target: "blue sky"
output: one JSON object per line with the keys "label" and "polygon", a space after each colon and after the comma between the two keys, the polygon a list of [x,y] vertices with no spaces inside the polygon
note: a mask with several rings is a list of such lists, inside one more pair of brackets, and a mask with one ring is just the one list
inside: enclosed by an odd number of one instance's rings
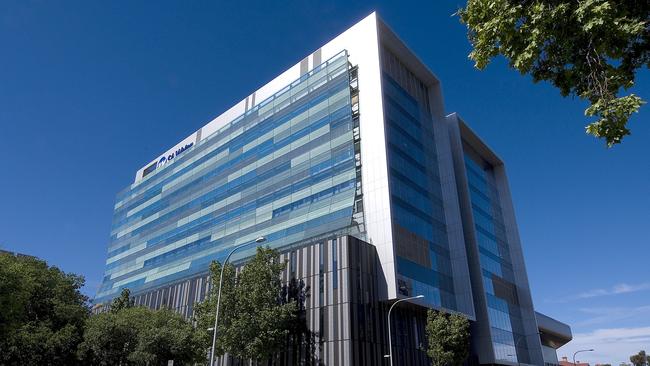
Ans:
{"label": "blue sky", "polygon": [[[572,325],[577,339],[559,353],[567,355],[580,346],[598,350],[581,359],[617,364],[641,348],[650,349],[650,277],[648,271],[650,204],[650,105],[629,122],[634,134],[610,151],[602,143],[584,134],[584,102],[562,97],[548,84],[532,84],[530,78],[508,69],[503,60],[496,60],[486,71],[478,72],[466,57],[470,49],[465,29],[452,14],[463,2],[318,2],[306,0],[282,2],[248,1],[246,6],[215,1],[153,2],[21,1],[5,0],[0,7],[0,157],[0,247],[39,256],[64,270],[85,275],[88,294],[93,294],[101,279],[115,193],[132,182],[136,170],[316,48],[375,9],[442,81],[447,112],[458,112],[506,162],[536,309]],[[640,71],[635,92],[650,100],[650,72]]]}

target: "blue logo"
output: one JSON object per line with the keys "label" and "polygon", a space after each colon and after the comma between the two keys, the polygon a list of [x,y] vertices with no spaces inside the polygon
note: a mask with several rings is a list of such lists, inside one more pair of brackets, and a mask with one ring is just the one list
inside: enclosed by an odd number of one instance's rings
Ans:
{"label": "blue logo", "polygon": [[177,157],[184,152],[193,146],[194,142],[189,143],[185,145],[186,146],[181,147],[174,152],[166,156],[163,156],[158,160],[157,167],[165,166],[164,165],[171,162]]}

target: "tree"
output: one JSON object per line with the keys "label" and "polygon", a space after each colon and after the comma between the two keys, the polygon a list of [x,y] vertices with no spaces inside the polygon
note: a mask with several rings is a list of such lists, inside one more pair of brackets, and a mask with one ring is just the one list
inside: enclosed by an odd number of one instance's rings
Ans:
{"label": "tree", "polygon": [[630,356],[630,360],[633,365],[636,366],[645,366],[649,364],[650,362],[650,356],[646,355],[646,352],[642,349],[638,354]]}
{"label": "tree", "polygon": [[120,311],[120,310],[133,307],[134,303],[133,299],[130,296],[130,290],[127,288],[123,288],[119,296],[113,300],[110,309],[111,312],[115,313]]}
{"label": "tree", "polygon": [[494,56],[503,55],[509,62],[510,66],[523,74],[530,74],[534,82],[548,81],[558,88],[563,96],[576,96],[591,103],[585,111],[586,116],[595,116],[597,120],[587,125],[586,132],[596,137],[605,139],[608,148],[620,142],[625,136],[630,134],[627,123],[632,113],[637,112],[644,101],[634,93],[618,97],[619,91],[633,86],[637,69],[650,67],[650,29],[649,25],[650,1],[641,0],[468,0],[466,7],[459,12],[461,22],[467,25],[469,38],[474,48],[470,55],[478,69],[484,69]]}
{"label": "tree", "polygon": [[[221,272],[221,263],[213,261],[210,265],[210,274],[211,284],[209,292],[205,300],[195,306],[194,314],[194,318],[201,343],[208,351],[211,346],[212,338],[212,332],[207,330],[214,326],[214,321],[217,298],[217,294]],[[221,336],[223,327],[230,326],[231,317],[225,314],[231,314],[236,312],[235,283],[236,278],[234,265],[227,264],[224,273],[224,279],[221,290],[219,330]],[[215,354],[219,355],[223,354],[227,351],[224,346],[223,337],[218,337],[217,340]]]}
{"label": "tree", "polygon": [[[254,256],[236,276],[232,264],[226,267],[222,292],[218,330],[217,354],[229,353],[238,359],[268,360],[283,349],[297,316],[297,304],[292,301],[281,301],[282,284],[280,276],[285,267],[285,262],[280,262],[278,252],[272,249],[259,247]],[[221,267],[219,263],[212,263],[211,268],[212,287],[207,299],[196,307],[195,311],[198,329],[205,330],[213,325]],[[211,334],[205,331],[202,336],[205,346],[209,349],[211,342]]]}
{"label": "tree", "polygon": [[129,361],[129,356],[134,352],[138,342],[138,338],[145,310],[144,308],[133,308],[123,310],[119,312],[108,312],[95,315],[88,320],[83,337],[83,341],[79,348],[79,357],[87,364],[102,366],[115,365],[120,365],[124,366],[133,364]]}
{"label": "tree", "polygon": [[432,360],[433,366],[461,366],[469,354],[469,323],[468,319],[461,315],[444,313],[429,309],[427,318],[426,331],[428,342],[427,354]]}
{"label": "tree", "polygon": [[[135,350],[128,358],[137,365],[157,365],[166,366],[169,360],[174,360],[175,365],[190,365],[205,362],[205,353],[199,342],[193,325],[179,314],[169,309],[162,309],[156,311],[144,308],[145,324],[139,329],[138,340]],[[137,313],[131,314],[135,308],[131,308],[123,312],[132,316],[142,316]]]}
{"label": "tree", "polygon": [[[87,324],[84,336],[84,340],[79,349],[80,358],[87,364],[100,365],[145,365],[149,366],[158,365],[167,365],[168,360],[174,360],[175,365],[199,363],[205,360],[205,353],[197,338],[197,334],[192,324],[186,320],[180,315],[168,309],[154,310],[143,307],[133,307],[130,302],[124,302],[125,297],[128,301],[128,291],[125,296],[121,296],[114,300],[110,312],[99,314],[90,318]],[[116,309],[125,304],[124,308]]]}
{"label": "tree", "polygon": [[307,322],[307,314],[305,304],[306,299],[310,296],[310,287],[306,285],[302,279],[291,278],[287,284],[283,286],[281,296],[281,304],[287,304],[291,303],[295,304],[295,312],[288,324],[289,330],[289,335],[287,341],[288,346],[286,351],[291,355],[294,364],[303,364],[308,365],[315,364],[319,364],[316,356],[317,346],[317,334],[309,329]]}
{"label": "tree", "polygon": [[27,256],[17,256],[7,253],[0,253],[0,365],[32,365],[36,364],[59,365],[77,365],[76,350],[82,336],[84,323],[89,314],[87,298],[79,291],[84,284],[83,277],[67,273],[36,258]]}

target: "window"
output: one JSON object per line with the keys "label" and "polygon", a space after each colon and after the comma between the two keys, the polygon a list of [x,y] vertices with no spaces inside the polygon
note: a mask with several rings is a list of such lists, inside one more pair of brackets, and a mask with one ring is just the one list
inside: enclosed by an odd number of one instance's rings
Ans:
{"label": "window", "polygon": [[321,241],[321,243],[319,243],[319,273],[322,274],[323,274],[324,266],[324,245]]}
{"label": "window", "polygon": [[296,259],[297,253],[294,251],[293,250],[290,254],[290,276],[291,278],[295,278],[296,276],[296,265],[297,257]]}
{"label": "window", "polygon": [[143,171],[143,177],[146,176],[152,172],[156,170],[157,166],[157,164],[158,163],[154,162]]}

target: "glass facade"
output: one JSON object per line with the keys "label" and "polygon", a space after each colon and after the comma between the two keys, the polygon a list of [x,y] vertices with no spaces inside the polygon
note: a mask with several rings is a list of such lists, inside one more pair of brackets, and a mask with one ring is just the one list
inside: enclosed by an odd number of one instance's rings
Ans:
{"label": "glass facade", "polygon": [[465,166],[467,174],[475,235],[477,240],[481,270],[487,305],[487,311],[495,359],[526,363],[528,362],[521,313],[510,254],[510,250],[505,232],[505,227],[500,204],[499,193],[496,187],[493,168],[473,153],[465,153]]}
{"label": "glass facade", "polygon": [[[101,302],[114,296],[123,288],[127,287],[136,292],[206,272],[210,261],[223,258],[234,245],[250,242],[262,235],[268,240],[263,245],[280,247],[311,238],[350,231],[357,179],[347,54],[340,53],[202,140],[190,146],[170,163],[151,171],[142,179],[117,195],[105,274],[95,301]],[[252,254],[253,246],[232,258],[236,260]]]}
{"label": "glass facade", "polygon": [[427,89],[394,55],[384,49],[384,72],[382,76],[383,98],[388,164],[388,173],[393,235],[396,265],[398,294],[405,296],[424,295],[424,301],[435,306],[456,310],[455,300],[451,270],[450,254],[444,214],[437,156],[434,142],[433,123],[429,109]]}

